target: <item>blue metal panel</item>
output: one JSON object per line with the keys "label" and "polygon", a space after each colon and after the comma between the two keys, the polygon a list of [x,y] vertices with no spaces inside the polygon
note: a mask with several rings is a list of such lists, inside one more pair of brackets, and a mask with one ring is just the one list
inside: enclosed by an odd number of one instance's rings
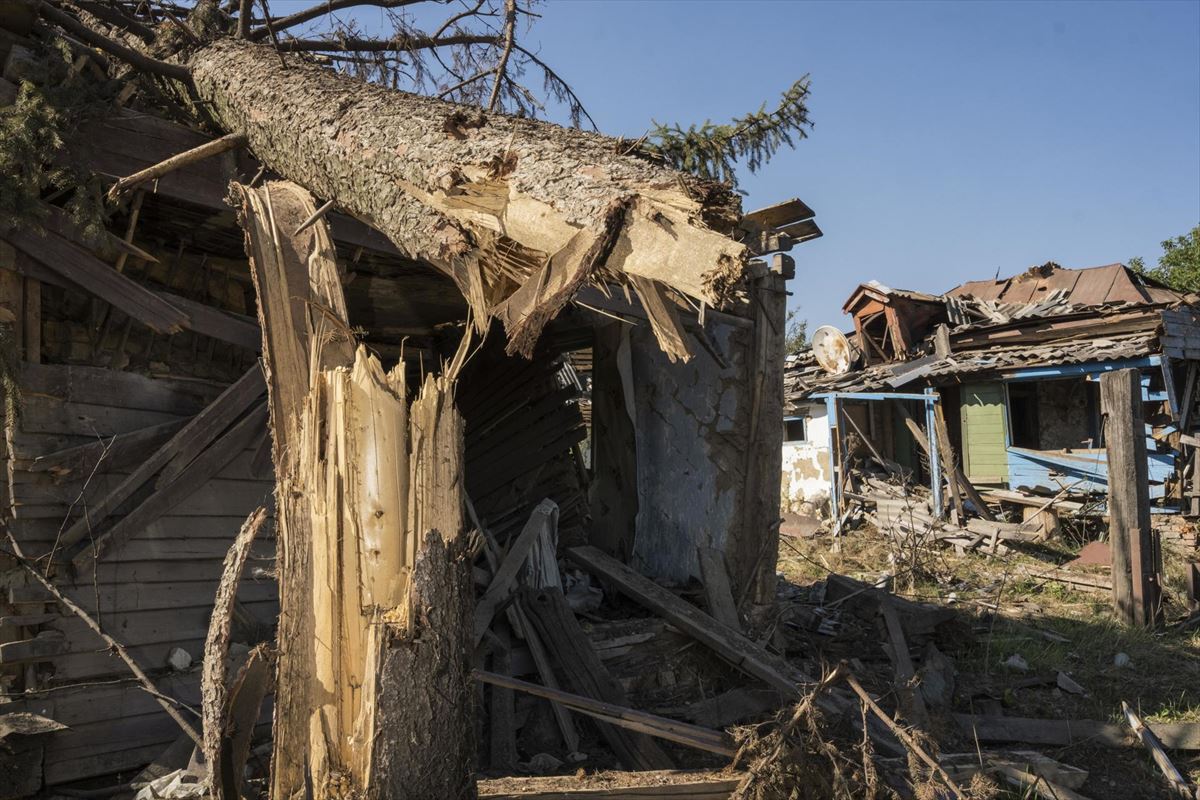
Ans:
{"label": "blue metal panel", "polygon": [[1039,367],[1015,370],[1004,375],[1005,380],[1027,380],[1048,379],[1099,374],[1129,368],[1138,368],[1155,367],[1161,364],[1161,356],[1148,356],[1142,358],[1105,362],[1093,362]]}
{"label": "blue metal panel", "polygon": [[830,392],[828,393],[817,393],[810,396],[814,398],[833,398],[855,400],[886,400],[890,399],[919,401],[929,403],[939,401],[938,395],[931,395],[908,393],[862,392]]}
{"label": "blue metal panel", "polygon": [[938,518],[942,517],[942,492],[941,488],[942,480],[936,422],[935,403],[940,397],[933,388],[926,388],[924,397],[934,402],[926,402],[925,407],[926,415],[926,429],[928,441],[930,476],[934,516]]}
{"label": "blue metal panel", "polygon": [[[1060,451],[1041,451],[1015,447],[1008,447],[1009,472],[1009,485],[1014,488],[1023,487],[1057,492],[1066,485],[1080,491],[1107,492],[1107,472],[1106,453],[1104,449],[1079,450],[1068,453]],[[1147,456],[1150,498],[1162,498],[1165,494],[1165,481],[1174,474],[1176,454],[1150,452]]]}

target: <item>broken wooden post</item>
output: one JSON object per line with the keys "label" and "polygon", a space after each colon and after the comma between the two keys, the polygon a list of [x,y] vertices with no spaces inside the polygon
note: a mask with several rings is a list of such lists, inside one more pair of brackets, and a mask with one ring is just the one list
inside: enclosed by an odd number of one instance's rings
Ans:
{"label": "broken wooden post", "polygon": [[1108,503],[1114,607],[1119,618],[1130,625],[1152,625],[1160,610],[1157,549],[1151,527],[1146,442],[1140,370],[1124,369],[1102,375],[1100,380],[1102,409],[1105,416],[1105,435],[1108,477]]}
{"label": "broken wooden post", "polygon": [[730,576],[739,608],[748,600],[756,605],[774,602],[779,541],[784,404],[782,365],[785,354],[787,292],[785,274],[794,273],[794,261],[787,255],[777,254],[763,274],[754,278],[751,284],[752,303],[755,310],[750,368],[747,374],[750,384],[749,428],[746,448],[745,477],[742,494],[742,527],[725,547]]}

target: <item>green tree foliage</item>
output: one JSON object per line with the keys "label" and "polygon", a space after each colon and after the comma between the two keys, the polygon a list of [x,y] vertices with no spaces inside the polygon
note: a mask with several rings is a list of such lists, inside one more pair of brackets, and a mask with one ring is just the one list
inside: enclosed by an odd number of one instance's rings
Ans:
{"label": "green tree foliage", "polygon": [[104,227],[104,213],[99,180],[87,170],[76,165],[64,150],[64,139],[84,120],[108,107],[115,83],[107,81],[98,86],[81,78],[71,69],[71,51],[49,48],[38,63],[39,69],[29,79],[21,81],[16,101],[0,109],[0,231],[33,224],[41,218],[42,202],[48,193],[55,192],[67,199],[61,203],[86,238],[100,235]]}
{"label": "green tree foliage", "polygon": [[800,319],[798,310],[793,310],[788,312],[786,320],[785,349],[785,355],[795,355],[807,349],[809,345],[807,334],[807,319]]}
{"label": "green tree foliage", "polygon": [[1161,245],[1163,252],[1156,267],[1147,268],[1141,256],[1129,259],[1129,266],[1137,272],[1162,283],[1180,292],[1193,292],[1200,293],[1200,224],[1184,235],[1163,241]]}
{"label": "green tree foliage", "polygon": [[712,180],[720,180],[736,186],[735,165],[742,160],[752,173],[757,171],[783,146],[794,147],[796,141],[806,138],[812,126],[806,104],[810,91],[810,82],[807,74],[791,86],[783,95],[778,106],[769,112],[765,104],[757,111],[738,118],[727,124],[715,124],[710,121],[684,129],[678,125],[666,125],[656,122],[642,144],[644,150],[661,158],[672,167]]}

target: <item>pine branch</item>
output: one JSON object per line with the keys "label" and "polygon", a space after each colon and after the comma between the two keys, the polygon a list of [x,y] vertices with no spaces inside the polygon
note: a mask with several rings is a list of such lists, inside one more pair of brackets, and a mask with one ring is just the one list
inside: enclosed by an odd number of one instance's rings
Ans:
{"label": "pine branch", "polygon": [[797,140],[806,138],[811,127],[806,101],[810,93],[810,82],[807,74],[792,85],[783,95],[778,106],[768,113],[765,103],[759,110],[722,125],[714,124],[710,121],[684,129],[678,125],[665,125],[656,122],[640,148],[660,158],[673,167],[687,171],[709,180],[720,180],[736,186],[736,164],[743,160],[751,173],[756,172],[784,146],[794,147]]}

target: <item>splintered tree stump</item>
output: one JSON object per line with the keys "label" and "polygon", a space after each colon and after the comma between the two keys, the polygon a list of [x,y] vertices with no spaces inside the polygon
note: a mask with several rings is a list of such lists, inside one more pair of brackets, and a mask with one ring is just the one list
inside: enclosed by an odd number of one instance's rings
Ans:
{"label": "splintered tree stump", "polygon": [[241,216],[259,302],[277,478],[280,618],[271,797],[290,800],[297,796],[379,798],[471,797],[475,762],[474,694],[470,681],[471,607],[469,566],[462,549],[462,419],[453,405],[454,370],[425,380],[410,405],[403,367],[386,373],[376,358],[349,343],[344,298],[326,222],[320,219],[302,232],[296,229],[317,210],[311,196],[294,184],[272,183],[256,189],[241,187]]}
{"label": "splintered tree stump", "polygon": [[[475,794],[475,691],[469,663],[472,605],[470,561],[461,540],[445,542],[437,531],[429,531],[425,536],[410,578],[413,616],[406,625],[385,624],[379,642],[374,728],[379,733],[372,745],[370,797],[380,800],[419,800],[423,798],[473,798]],[[402,730],[403,736],[387,735]]]}

